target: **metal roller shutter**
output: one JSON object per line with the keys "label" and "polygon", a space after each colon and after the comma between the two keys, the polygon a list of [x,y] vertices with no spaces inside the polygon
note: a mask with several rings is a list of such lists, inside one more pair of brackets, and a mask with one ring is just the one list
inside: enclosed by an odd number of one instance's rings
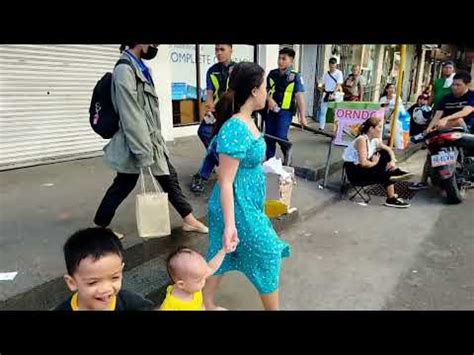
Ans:
{"label": "metal roller shutter", "polygon": [[119,45],[1,45],[0,50],[0,170],[23,166],[29,166],[57,160],[66,160],[89,156],[98,155],[107,142],[93,132],[89,125],[88,112],[92,92],[95,85],[105,72],[111,71],[119,55]]}

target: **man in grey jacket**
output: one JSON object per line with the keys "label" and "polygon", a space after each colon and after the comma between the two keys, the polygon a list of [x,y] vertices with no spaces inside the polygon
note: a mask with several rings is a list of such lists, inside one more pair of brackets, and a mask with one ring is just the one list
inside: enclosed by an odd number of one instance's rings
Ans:
{"label": "man in grey jacket", "polygon": [[[139,177],[140,169],[149,168],[163,189],[168,194],[169,200],[184,220],[183,230],[193,232],[208,233],[208,229],[192,215],[192,207],[187,201],[180,187],[177,174],[169,159],[169,153],[161,133],[161,127],[158,98],[150,70],[141,59],[152,60],[157,54],[159,45],[149,44],[123,44],[121,48],[123,53],[120,59],[128,60],[132,65],[122,64],[117,65],[113,71],[112,102],[120,117],[119,129],[104,149],[106,163],[118,173],[112,184],[106,193],[98,209],[94,220],[95,224],[101,227],[108,227],[118,207],[134,188]],[[118,237],[124,237],[117,232]]]}

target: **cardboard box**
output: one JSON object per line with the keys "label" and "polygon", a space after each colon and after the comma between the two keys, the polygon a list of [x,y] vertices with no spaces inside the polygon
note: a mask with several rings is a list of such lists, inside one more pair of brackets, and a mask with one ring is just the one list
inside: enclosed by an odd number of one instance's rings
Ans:
{"label": "cardboard box", "polygon": [[280,175],[269,173],[266,174],[266,200],[278,200],[284,202],[289,207],[291,207],[291,196],[293,188],[294,178],[294,168],[286,166],[283,166],[284,169],[292,175],[292,183],[280,183]]}
{"label": "cardboard box", "polygon": [[195,104],[198,104],[193,100],[184,100],[180,101],[180,123],[183,124],[188,124],[196,122],[195,117]]}

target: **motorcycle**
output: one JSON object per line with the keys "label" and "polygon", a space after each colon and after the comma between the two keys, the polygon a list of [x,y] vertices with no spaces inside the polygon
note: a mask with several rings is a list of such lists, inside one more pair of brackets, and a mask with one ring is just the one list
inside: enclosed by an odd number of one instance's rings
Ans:
{"label": "motorcycle", "polygon": [[429,176],[433,184],[442,188],[446,193],[447,204],[456,204],[461,203],[465,195],[466,190],[474,187],[474,134],[466,133],[463,127],[454,127],[456,128],[437,129],[426,134],[422,134],[412,137],[412,143],[418,143],[425,141],[428,149],[429,169]]}

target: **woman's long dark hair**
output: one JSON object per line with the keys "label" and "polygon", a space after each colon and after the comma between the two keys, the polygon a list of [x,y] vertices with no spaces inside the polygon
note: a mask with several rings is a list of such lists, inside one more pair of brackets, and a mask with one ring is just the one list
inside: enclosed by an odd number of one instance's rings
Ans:
{"label": "woman's long dark hair", "polygon": [[388,94],[388,89],[390,86],[394,86],[394,84],[392,83],[387,83],[384,89],[382,96],[383,98],[385,95],[385,98]]}
{"label": "woman's long dark hair", "polygon": [[121,44],[119,49],[121,54],[123,52],[128,48],[132,48],[136,46],[138,44],[130,42],[128,43]]}
{"label": "woman's long dark hair", "polygon": [[212,137],[218,134],[224,123],[236,113],[240,111],[241,106],[245,103],[250,96],[253,89],[260,87],[264,80],[265,70],[259,65],[252,62],[240,62],[233,67],[229,80],[229,88],[223,95],[216,105],[216,113],[215,111],[216,122],[213,130]]}

